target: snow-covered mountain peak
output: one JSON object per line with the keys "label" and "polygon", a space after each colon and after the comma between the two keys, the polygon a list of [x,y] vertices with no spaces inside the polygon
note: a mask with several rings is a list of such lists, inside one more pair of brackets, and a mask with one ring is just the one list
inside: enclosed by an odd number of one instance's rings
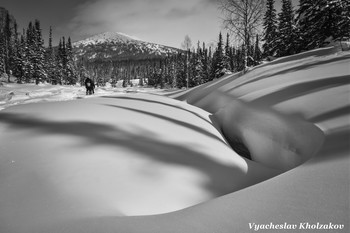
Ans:
{"label": "snow-covered mountain peak", "polygon": [[141,40],[135,37],[131,36],[130,36],[124,33],[118,32],[106,32],[104,33],[98,34],[83,40],[73,43],[74,48],[75,47],[79,47],[80,45],[84,45],[84,46],[88,45],[92,45],[108,43],[126,43],[139,41]]}
{"label": "snow-covered mountain peak", "polygon": [[73,43],[74,53],[77,59],[83,58],[86,60],[92,61],[97,60],[102,61],[107,60],[108,62],[113,61],[133,60],[142,59],[147,59],[159,57],[164,57],[178,52],[178,49],[158,44],[147,42],[120,32],[107,32],[98,34],[83,40]]}

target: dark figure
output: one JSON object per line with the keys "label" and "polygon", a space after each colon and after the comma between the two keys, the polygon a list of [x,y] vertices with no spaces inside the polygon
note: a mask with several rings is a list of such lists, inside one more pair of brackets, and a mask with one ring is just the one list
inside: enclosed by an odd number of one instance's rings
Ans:
{"label": "dark figure", "polygon": [[89,78],[87,78],[85,79],[86,95],[89,95],[94,94],[94,90],[95,86],[93,81]]}

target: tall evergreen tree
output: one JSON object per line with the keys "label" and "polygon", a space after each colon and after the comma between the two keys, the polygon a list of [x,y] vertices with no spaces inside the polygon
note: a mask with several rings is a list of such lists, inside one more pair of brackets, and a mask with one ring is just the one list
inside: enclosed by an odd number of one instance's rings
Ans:
{"label": "tall evergreen tree", "polygon": [[230,49],[230,56],[229,61],[230,67],[232,72],[236,72],[237,71],[236,58],[236,49],[232,46]]}
{"label": "tall evergreen tree", "polygon": [[312,0],[300,0],[299,5],[299,7],[296,13],[297,13],[297,24],[299,32],[300,37],[298,39],[298,49],[299,51],[303,51],[312,48],[316,46],[313,42],[313,38],[312,38],[311,34],[315,33],[318,29],[316,28],[315,27],[313,20],[315,20],[314,16],[315,17],[317,18],[321,16],[319,15],[313,15],[313,9],[316,5],[316,1]]}
{"label": "tall evergreen tree", "polygon": [[231,66],[230,65],[231,52],[230,41],[229,33],[228,32],[226,36],[225,53],[224,61],[225,63],[225,69],[228,70],[232,70]]}
{"label": "tall evergreen tree", "polygon": [[25,52],[25,61],[24,76],[25,82],[30,83],[34,76],[34,67],[33,62],[35,59],[36,54],[35,53],[35,30],[32,22],[29,22],[28,27],[26,31],[26,35]]}
{"label": "tall evergreen tree", "polygon": [[253,57],[254,61],[254,65],[258,65],[260,62],[262,58],[262,53],[260,49],[259,42],[259,35],[256,35],[256,37],[254,49],[254,53]]}
{"label": "tall evergreen tree", "polygon": [[18,52],[16,63],[18,73],[16,75],[17,79],[17,83],[22,83],[25,81],[26,65],[27,61],[26,54],[26,44],[25,33],[23,33],[20,37],[17,53]]}
{"label": "tall evergreen tree", "polygon": [[55,59],[55,55],[52,43],[53,38],[52,37],[52,28],[50,25],[49,32],[49,40],[48,47],[46,51],[46,62],[47,78],[49,83],[56,83],[54,82],[55,78],[55,66],[56,68]]}
{"label": "tall evergreen tree", "polygon": [[56,80],[53,82],[61,85],[63,82],[63,63],[62,59],[63,55],[63,50],[62,41],[60,38],[59,43],[57,49],[56,57],[55,61],[56,60],[55,78]]}
{"label": "tall evergreen tree", "polygon": [[213,56],[212,67],[212,76],[213,74],[215,78],[219,78],[224,74],[225,70],[225,62],[223,46],[223,40],[221,32],[220,32],[216,50]]}
{"label": "tall evergreen tree", "polygon": [[66,49],[66,57],[67,55],[66,62],[66,66],[67,74],[68,84],[75,84],[77,81],[77,73],[73,55],[73,49],[71,41],[71,38],[69,37],[67,42]]}
{"label": "tall evergreen tree", "polygon": [[300,47],[304,50],[320,47],[324,44],[326,40],[337,40],[348,39],[350,36],[350,0],[321,0],[317,1],[305,0],[301,0],[298,12],[298,27],[300,28],[301,38]]}
{"label": "tall evergreen tree", "polygon": [[0,28],[0,77],[6,72],[5,57],[5,39],[4,34]]}
{"label": "tall evergreen tree", "polygon": [[10,82],[11,68],[10,61],[11,63],[11,58],[13,55],[13,53],[11,41],[12,34],[11,29],[11,25],[10,15],[8,11],[6,11],[5,23],[4,32],[4,57],[5,69],[5,73],[6,73],[8,78],[8,82]]}
{"label": "tall evergreen tree", "polygon": [[278,38],[276,45],[278,46],[277,51],[277,55],[280,56],[284,56],[294,54],[296,51],[296,38],[297,38],[295,34],[295,24],[294,13],[292,5],[291,0],[282,0],[282,7],[281,12],[279,15],[279,22],[278,29],[279,33]]}
{"label": "tall evergreen tree", "polygon": [[277,31],[277,22],[278,24],[276,10],[274,7],[275,0],[267,0],[266,5],[267,9],[265,13],[263,26],[264,28],[263,41],[265,42],[263,46],[263,53],[265,57],[269,56],[273,56],[275,55],[276,47],[276,41],[278,36]]}
{"label": "tall evergreen tree", "polygon": [[34,57],[32,62],[33,64],[33,78],[35,79],[35,83],[37,84],[46,80],[47,74],[45,68],[45,53],[44,42],[42,36],[42,32],[39,20],[35,20],[34,31]]}
{"label": "tall evergreen tree", "polygon": [[20,64],[19,61],[21,59],[21,55],[19,51],[20,47],[19,37],[18,30],[18,26],[16,22],[14,22],[13,35],[13,41],[12,43],[13,47],[12,51],[12,55],[10,59],[11,61],[11,68],[12,72],[15,77],[19,77],[21,74],[20,69],[21,71],[21,67],[18,65]]}
{"label": "tall evergreen tree", "polygon": [[202,53],[201,60],[202,58],[201,64],[202,66],[201,71],[201,75],[203,83],[209,81],[209,60],[208,49],[207,49],[205,44],[203,41],[202,48]]}

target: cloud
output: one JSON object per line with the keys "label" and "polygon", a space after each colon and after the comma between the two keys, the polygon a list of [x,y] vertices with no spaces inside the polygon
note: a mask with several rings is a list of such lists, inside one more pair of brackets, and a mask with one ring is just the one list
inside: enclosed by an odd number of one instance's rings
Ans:
{"label": "cloud", "polygon": [[[180,46],[181,42],[186,34],[195,34],[195,30],[204,30],[198,34],[208,33],[211,29],[205,29],[204,26],[217,25],[216,20],[216,11],[217,7],[212,3],[218,0],[188,0],[184,1],[164,0],[88,0],[75,7],[75,17],[71,19],[68,25],[68,29],[73,37],[79,39],[99,33],[109,31],[121,32],[154,42],[167,44],[171,41],[179,40],[176,42],[172,42],[174,46]],[[214,24],[209,21],[213,19]]]}
{"label": "cloud", "polygon": [[178,8],[174,8],[170,10],[169,10],[167,14],[166,13],[166,17],[173,19],[178,19],[180,18],[193,16],[197,11],[197,9],[196,8],[186,9]]}

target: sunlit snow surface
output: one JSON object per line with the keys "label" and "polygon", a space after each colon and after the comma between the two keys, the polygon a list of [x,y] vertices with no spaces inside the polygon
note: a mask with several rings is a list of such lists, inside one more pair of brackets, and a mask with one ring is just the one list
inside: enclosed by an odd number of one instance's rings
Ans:
{"label": "sunlit snow surface", "polygon": [[[170,92],[161,90],[136,88],[128,89],[98,88],[95,97],[85,96],[84,87],[73,87],[22,85],[6,84],[1,88],[0,135],[0,232],[72,232],[175,233],[249,232],[249,223],[253,221],[257,223],[331,223],[348,224],[349,209],[349,101],[350,53],[326,48],[275,60],[252,69],[245,75],[230,75],[190,90]],[[289,156],[300,156],[302,164],[284,173],[265,167],[280,153]],[[227,145],[227,139],[239,136],[257,157],[258,163],[240,157]],[[183,210],[161,215],[132,218],[118,216],[129,215],[139,215],[169,212],[183,208]],[[350,226],[346,225],[344,230],[339,232],[348,232]],[[281,166],[283,171],[291,166]],[[277,168],[281,163],[271,164]]]}
{"label": "sunlit snow surface", "polygon": [[65,86],[45,84],[41,84],[37,85],[33,84],[21,84],[21,85],[13,83],[4,83],[0,88],[0,110],[4,109],[10,106],[21,104],[44,102],[60,101],[64,101],[83,98],[88,98],[107,95],[121,94],[131,92],[140,92],[161,93],[165,91],[149,88],[113,88],[109,85],[102,87],[96,87],[94,95],[87,96],[85,87],[79,85],[71,86]]}

